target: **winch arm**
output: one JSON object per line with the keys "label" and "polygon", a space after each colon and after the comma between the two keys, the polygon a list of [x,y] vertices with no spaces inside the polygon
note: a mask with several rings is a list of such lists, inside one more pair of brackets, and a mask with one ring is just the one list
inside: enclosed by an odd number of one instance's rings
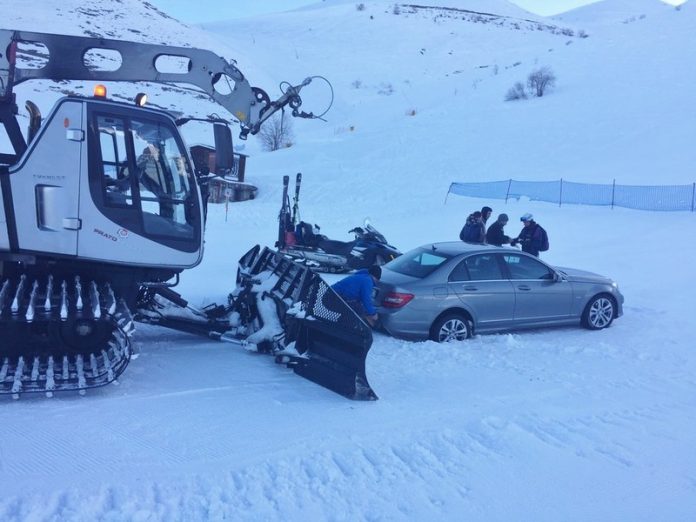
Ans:
{"label": "winch arm", "polygon": [[[296,117],[305,115],[295,110],[302,103],[298,92],[312,80],[308,78],[298,85],[289,87],[275,102],[260,88],[252,87],[239,69],[232,63],[210,51],[200,49],[80,36],[72,36],[33,32],[4,30],[0,29],[0,102],[12,99],[13,87],[25,81],[35,79],[111,81],[145,81],[159,83],[185,83],[197,86],[228,111],[240,122],[242,139],[259,131],[261,123],[277,111],[290,104]],[[18,42],[26,45],[39,44],[47,49],[46,65],[39,68],[20,68],[16,64]],[[116,52],[120,57],[120,66],[114,70],[100,70],[85,61],[89,53],[97,53],[101,51]],[[180,72],[162,71],[162,66],[173,62],[185,65]],[[230,85],[222,89],[215,89],[216,84],[228,81]]]}

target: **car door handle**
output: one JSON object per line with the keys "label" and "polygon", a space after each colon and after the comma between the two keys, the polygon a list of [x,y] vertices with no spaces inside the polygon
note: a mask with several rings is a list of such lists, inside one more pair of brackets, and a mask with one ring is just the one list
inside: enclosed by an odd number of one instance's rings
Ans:
{"label": "car door handle", "polygon": [[518,285],[517,289],[524,291],[531,291],[531,287],[530,287],[526,285]]}
{"label": "car door handle", "polygon": [[465,286],[464,285],[464,290],[467,291],[476,291],[478,290],[477,287],[469,285]]}

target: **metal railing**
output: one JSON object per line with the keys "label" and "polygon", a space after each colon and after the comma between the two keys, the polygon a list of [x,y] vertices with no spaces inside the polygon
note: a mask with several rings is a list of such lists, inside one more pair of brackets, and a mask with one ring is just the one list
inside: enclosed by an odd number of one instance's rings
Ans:
{"label": "metal railing", "polygon": [[533,201],[542,201],[561,204],[582,204],[629,208],[641,210],[670,211],[694,211],[696,200],[696,183],[685,185],[619,185],[614,181],[610,184],[594,184],[569,182],[562,179],[555,181],[521,181],[511,179],[502,181],[480,182],[451,182],[448,192],[456,195],[480,198],[501,199],[505,200],[526,197]]}
{"label": "metal railing", "polygon": [[234,178],[239,182],[243,182],[245,177],[245,171],[246,161],[247,155],[242,154],[238,153],[233,153],[233,166],[232,171],[227,176]]}

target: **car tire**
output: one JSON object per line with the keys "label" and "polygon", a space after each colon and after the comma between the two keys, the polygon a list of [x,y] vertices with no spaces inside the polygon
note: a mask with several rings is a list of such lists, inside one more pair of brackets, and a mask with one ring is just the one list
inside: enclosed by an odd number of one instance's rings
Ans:
{"label": "car tire", "polygon": [[598,330],[606,328],[610,326],[616,316],[616,305],[614,300],[611,296],[604,294],[600,294],[593,297],[586,306],[582,316],[582,325],[591,330]]}
{"label": "car tire", "polygon": [[431,339],[437,342],[446,342],[466,340],[471,336],[471,323],[468,317],[459,313],[450,313],[442,316],[435,321],[431,328]]}

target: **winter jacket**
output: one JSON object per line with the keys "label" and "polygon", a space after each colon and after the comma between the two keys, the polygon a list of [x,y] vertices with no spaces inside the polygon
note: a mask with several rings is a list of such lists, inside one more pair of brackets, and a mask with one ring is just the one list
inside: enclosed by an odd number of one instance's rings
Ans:
{"label": "winter jacket", "polygon": [[543,236],[542,229],[536,222],[532,221],[530,225],[523,228],[516,240],[520,244],[523,251],[538,257],[543,243]]}
{"label": "winter jacket", "polygon": [[499,246],[510,243],[510,237],[505,235],[503,230],[504,224],[498,221],[497,221],[491,225],[486,233],[486,242],[489,244]]}
{"label": "winter jacket", "polygon": [[368,315],[374,315],[376,310],[372,302],[372,294],[374,286],[374,282],[372,276],[368,273],[367,269],[362,269],[332,285],[333,290],[346,301],[359,301],[363,306]]}
{"label": "winter jacket", "polygon": [[485,243],[485,226],[480,218],[475,218],[472,214],[468,216],[465,224],[460,233],[460,240],[470,243]]}

